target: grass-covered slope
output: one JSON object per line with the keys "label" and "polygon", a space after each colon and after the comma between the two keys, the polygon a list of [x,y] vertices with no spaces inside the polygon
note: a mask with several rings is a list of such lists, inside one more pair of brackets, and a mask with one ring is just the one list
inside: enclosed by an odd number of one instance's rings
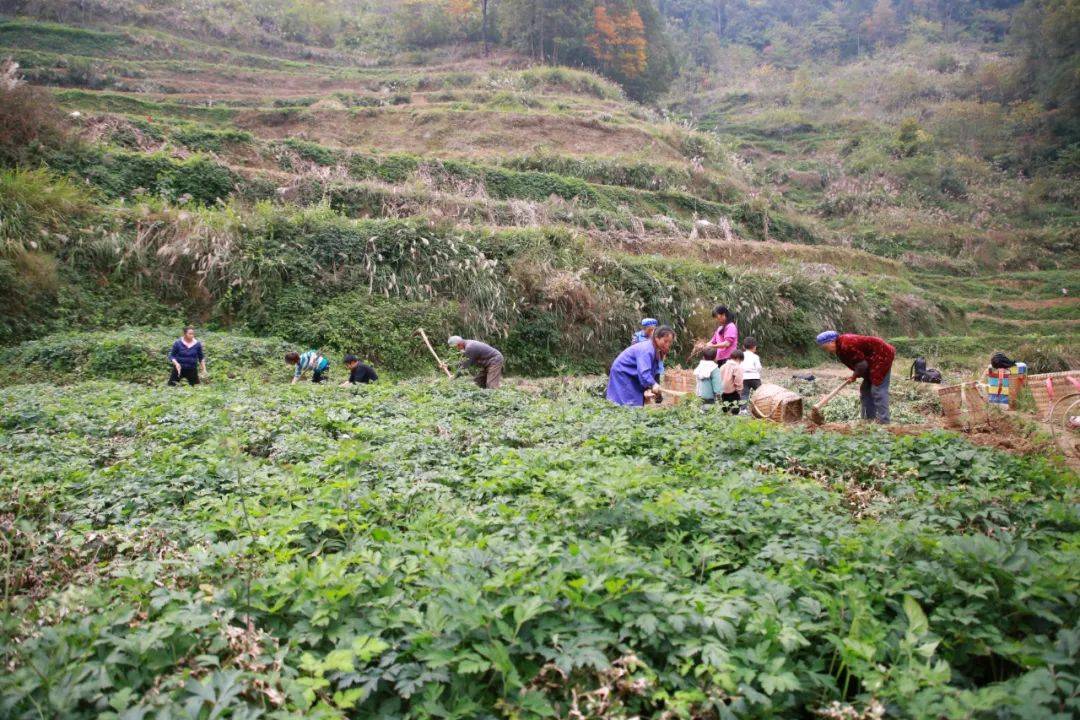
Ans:
{"label": "grass-covered slope", "polygon": [[[515,371],[542,374],[569,368],[602,369],[643,313],[704,333],[710,304],[723,300],[737,309],[752,331],[788,351],[805,350],[818,318],[844,318],[854,326],[898,334],[929,332],[938,319],[960,328],[962,319],[947,302],[916,321],[872,275],[900,268],[834,245],[787,209],[754,199],[716,141],[624,100],[618,88],[590,74],[561,68],[525,68],[512,56],[457,59],[435,66],[332,64],[234,52],[143,28],[88,29],[13,20],[0,23],[0,45],[23,64],[22,72],[38,83],[61,86],[54,98],[68,112],[72,141],[28,146],[21,154],[28,168],[40,163],[47,171],[7,171],[0,175],[6,206],[19,221],[3,226],[5,252],[0,269],[13,279],[0,335],[8,343],[62,329],[150,325],[193,319],[341,350],[358,348],[385,367],[405,371],[418,364],[406,323],[438,332],[456,329],[493,339],[508,351]],[[835,271],[803,271],[803,263],[850,263],[859,277],[840,279]],[[701,219],[711,223],[696,242],[687,240]],[[896,279],[908,294],[919,292],[905,279]]]}
{"label": "grass-covered slope", "polygon": [[0,713],[9,718],[157,716],[166,710],[234,717],[517,717],[794,717],[825,710],[907,717],[1030,717],[1075,711],[1078,576],[1075,481],[1044,463],[972,448],[956,436],[810,435],[701,413],[697,407],[632,414],[574,390],[547,389],[547,398],[512,390],[495,393],[414,383],[358,389],[225,383],[189,390],[100,381],[66,387],[27,385],[0,389],[0,517],[6,536]]}

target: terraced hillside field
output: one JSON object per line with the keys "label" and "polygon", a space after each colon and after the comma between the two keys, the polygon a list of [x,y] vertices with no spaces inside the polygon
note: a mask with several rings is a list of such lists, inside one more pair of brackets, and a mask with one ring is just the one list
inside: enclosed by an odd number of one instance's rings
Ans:
{"label": "terraced hillside field", "polygon": [[[86,211],[65,213],[64,226],[38,229],[67,241],[45,244],[67,264],[97,261],[94,271],[146,293],[138,311],[154,322],[183,314],[323,345],[334,339],[307,324],[281,319],[296,312],[326,318],[349,302],[343,290],[360,282],[395,299],[425,269],[398,264],[383,281],[333,266],[356,251],[322,240],[307,267],[259,236],[260,254],[275,253],[275,280],[238,274],[256,271],[242,243],[209,240],[258,225],[255,236],[280,232],[303,245],[314,234],[380,238],[429,226],[435,243],[456,235],[476,246],[512,247],[512,252],[477,249],[473,258],[497,256],[486,297],[465,297],[433,276],[409,301],[439,296],[458,303],[457,318],[478,332],[506,335],[509,346],[544,345],[549,355],[535,373],[569,364],[597,369],[615,349],[636,317],[650,313],[698,334],[707,332],[709,304],[724,300],[740,314],[745,328],[787,353],[808,351],[808,336],[824,322],[895,336],[987,334],[988,345],[1011,332],[1071,340],[1050,343],[1052,357],[1068,357],[1077,331],[1077,288],[1067,272],[1053,292],[1074,291],[1056,307],[997,312],[992,292],[960,295],[948,288],[955,271],[936,280],[925,270],[950,254],[948,233],[900,256],[875,243],[857,251],[846,232],[797,200],[768,191],[745,160],[757,152],[736,127],[705,133],[663,119],[655,110],[627,102],[617,87],[593,75],[561,68],[531,68],[511,54],[484,58],[446,51],[421,65],[395,64],[355,55],[295,51],[285,58],[209,44],[144,28],[87,29],[16,19],[0,23],[0,52],[15,59],[31,82],[49,85],[82,143],[38,153],[51,172],[81,181]],[[56,274],[25,256],[11,271],[24,278],[22,296],[42,296],[36,307],[18,309],[5,323],[9,339],[70,325],[71,313],[55,308]],[[70,224],[125,237],[91,253],[77,251]],[[150,262],[146,250],[170,257],[170,266],[134,272],[156,277],[156,289],[115,271]],[[135,320],[121,308],[73,318],[80,325]],[[1024,270],[1034,285],[1057,286],[1059,270]],[[98,305],[97,288],[80,288],[79,309]],[[223,287],[250,287],[255,298],[220,298]],[[37,193],[23,178],[7,177],[11,192]],[[383,257],[410,250],[393,242],[373,255]],[[175,217],[175,209],[193,203],[210,208]],[[1054,261],[1072,269],[1076,255],[1069,250]],[[558,337],[569,326],[585,327],[579,337]],[[372,357],[385,362],[393,350],[375,348]],[[516,229],[528,227],[534,239],[524,243]],[[146,246],[133,258],[131,236]],[[282,297],[282,285],[305,285]],[[438,330],[454,323],[432,318]],[[371,263],[367,255],[345,264]]]}
{"label": "terraced hillside field", "polygon": [[[331,319],[356,309],[358,286],[384,296],[372,313],[419,315],[438,331],[460,323],[474,332],[504,336],[503,345],[544,349],[525,372],[548,372],[566,366],[600,369],[641,314],[655,315],[693,333],[706,333],[711,303],[724,300],[740,314],[745,329],[787,354],[808,351],[813,331],[825,322],[895,336],[968,333],[961,299],[923,290],[909,264],[851,248],[825,223],[761,196],[724,135],[703,133],[663,119],[656,111],[626,101],[617,87],[593,75],[561,68],[530,68],[510,54],[483,59],[449,51],[423,65],[402,65],[343,55],[300,61],[216,46],[141,28],[86,29],[15,19],[0,24],[0,52],[13,56],[31,81],[49,85],[81,141],[36,152],[53,176],[6,175],[7,193],[40,196],[41,185],[76,180],[64,189],[79,195],[55,225],[29,217],[17,242],[34,235],[36,251],[12,260],[24,300],[4,325],[11,340],[72,325],[157,324],[180,314],[317,344],[335,344]],[[373,346],[373,359],[398,363],[399,349]],[[118,294],[84,280],[95,273],[126,289]],[[417,305],[436,297],[451,302],[435,311]],[[140,300],[104,309],[119,296]]]}

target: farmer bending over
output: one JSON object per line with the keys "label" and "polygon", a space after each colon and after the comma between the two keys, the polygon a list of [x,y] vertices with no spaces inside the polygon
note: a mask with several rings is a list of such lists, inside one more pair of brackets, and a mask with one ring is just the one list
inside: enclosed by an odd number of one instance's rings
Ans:
{"label": "farmer bending over", "polygon": [[312,371],[312,383],[322,383],[330,362],[316,350],[310,350],[302,354],[292,351],[285,354],[285,362],[289,365],[295,366],[292,384],[296,384],[308,370]]}
{"label": "farmer bending over", "polygon": [[[479,370],[473,379],[481,389],[497,389],[501,384],[504,358],[500,351],[485,343],[475,340],[467,340],[455,335],[448,338],[448,345],[462,351],[464,356],[455,373],[454,377],[458,377],[471,367],[475,367]],[[441,366],[444,370],[448,369],[444,362]]]}
{"label": "farmer bending over", "polygon": [[178,385],[181,379],[186,379],[191,387],[200,383],[199,373],[200,369],[204,375],[206,374],[205,355],[202,342],[196,339],[194,327],[188,326],[184,328],[182,337],[175,341],[168,355],[168,359],[173,365],[168,383],[169,387]]}
{"label": "farmer bending over", "polygon": [[817,336],[816,341],[824,350],[837,356],[838,360],[854,372],[848,382],[863,379],[860,391],[862,415],[863,419],[885,424],[890,423],[889,400],[889,389],[892,365],[895,357],[895,348],[879,337],[850,334],[840,334],[835,331],[826,331]]}
{"label": "farmer bending over", "polygon": [[630,406],[644,406],[644,392],[651,391],[655,397],[662,397],[659,379],[660,362],[667,355],[674,339],[674,332],[671,327],[661,326],[652,335],[649,341],[634,344],[622,351],[611,366],[606,395],[609,400],[619,405]]}
{"label": "farmer bending over", "polygon": [[340,385],[344,387],[356,384],[368,384],[377,381],[378,377],[373,367],[361,362],[357,356],[352,354],[346,354],[343,363],[350,373],[348,380],[347,380]]}

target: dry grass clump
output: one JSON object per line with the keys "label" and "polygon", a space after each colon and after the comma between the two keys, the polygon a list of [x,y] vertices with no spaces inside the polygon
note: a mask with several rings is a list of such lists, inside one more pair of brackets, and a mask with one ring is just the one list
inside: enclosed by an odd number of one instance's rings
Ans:
{"label": "dry grass clump", "polygon": [[583,279],[585,268],[574,271],[566,270],[554,270],[546,275],[541,292],[549,309],[555,310],[568,321],[593,324],[597,321],[596,312],[598,305],[594,292]]}
{"label": "dry grass clump", "polygon": [[48,92],[24,83],[18,73],[19,66],[9,58],[0,63],[0,165],[18,165],[26,162],[38,146],[55,144],[64,141],[67,135],[61,119],[61,113]]}
{"label": "dry grass clump", "polygon": [[[83,119],[81,128],[78,133],[80,138],[87,143],[94,144],[110,141],[115,141],[120,137],[125,138],[128,146],[145,153],[156,153],[165,149],[166,143],[162,140],[154,137],[130,121],[122,117],[109,115],[98,115]],[[190,154],[182,148],[173,148],[173,154],[178,157],[185,157]]]}
{"label": "dry grass clump", "polygon": [[244,259],[232,221],[235,217],[231,213],[190,211],[167,207],[142,206],[136,219],[134,239],[118,249],[122,265],[127,264],[139,269],[136,277],[150,280],[164,291],[198,296],[208,301],[234,288],[252,284],[252,277],[244,271]]}

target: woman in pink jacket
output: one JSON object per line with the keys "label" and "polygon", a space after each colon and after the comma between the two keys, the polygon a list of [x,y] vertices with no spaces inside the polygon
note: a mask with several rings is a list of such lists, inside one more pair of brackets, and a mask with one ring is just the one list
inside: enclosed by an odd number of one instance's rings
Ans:
{"label": "woman in pink jacket", "polygon": [[716,348],[717,352],[716,362],[718,366],[723,366],[738,347],[738,330],[731,313],[725,305],[717,305],[712,313],[717,322],[718,326],[711,340],[705,347]]}

